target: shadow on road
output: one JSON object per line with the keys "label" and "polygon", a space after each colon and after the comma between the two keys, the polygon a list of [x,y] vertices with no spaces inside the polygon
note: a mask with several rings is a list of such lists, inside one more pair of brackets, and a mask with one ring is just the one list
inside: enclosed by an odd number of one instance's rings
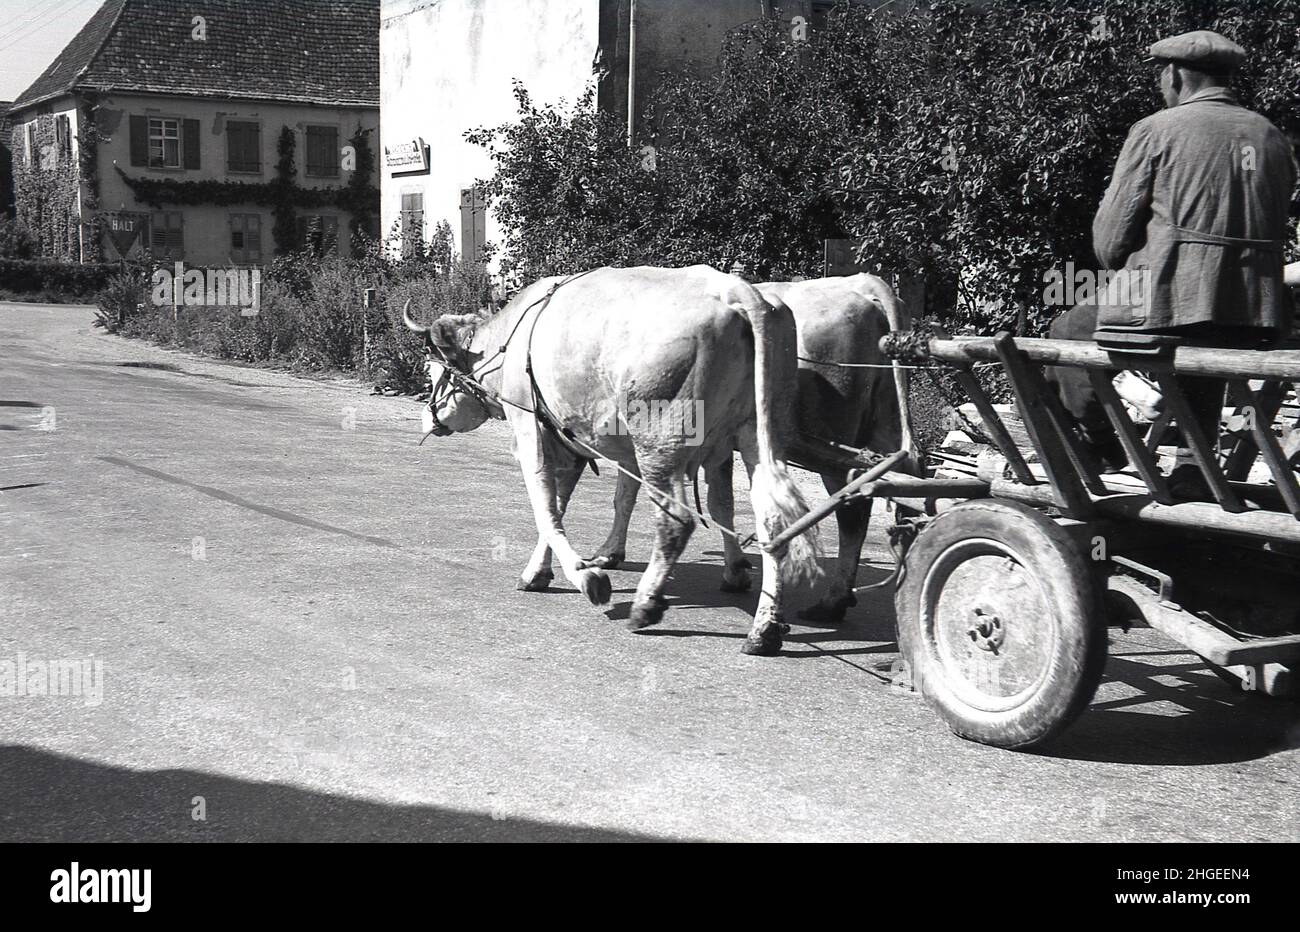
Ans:
{"label": "shadow on road", "polygon": [[[1252,760],[1300,747],[1300,703],[1234,691],[1201,662],[1174,665],[1140,662],[1142,654],[1112,655],[1107,662],[1106,680],[1123,682],[1138,691],[1137,695],[1111,701],[1098,701],[1067,731],[1044,751],[1048,757],[1128,764],[1191,766]],[[1180,713],[1172,715],[1141,710],[1157,701],[1180,707]]]}
{"label": "shadow on road", "polygon": [[[1,746],[0,755],[0,842],[214,841],[219,842],[349,842],[382,841],[422,842],[469,841],[589,842],[652,841],[652,837],[614,831],[424,806],[392,805],[309,790],[285,784],[256,782],[188,770],[134,771],[22,746]],[[203,797],[207,821],[195,821],[191,815],[196,797]]]}

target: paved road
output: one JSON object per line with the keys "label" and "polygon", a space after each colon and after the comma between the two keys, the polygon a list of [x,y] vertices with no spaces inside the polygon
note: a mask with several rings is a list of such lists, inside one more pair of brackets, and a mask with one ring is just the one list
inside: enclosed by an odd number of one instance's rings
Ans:
{"label": "paved road", "polygon": [[[371,397],[357,383],[321,382],[217,364],[107,336],[91,328],[89,309],[0,305],[0,665],[90,658],[89,695],[0,695],[0,839],[435,839],[1298,840],[1298,706],[1235,695],[1194,659],[1151,631],[1115,636],[1106,680],[1091,710],[1048,754],[1012,754],[956,740],[919,699],[889,686],[893,611],[884,597],[865,601],[839,630],[795,626],[784,657],[748,658],[739,652],[753,598],[716,592],[720,547],[713,533],[698,533],[672,583],[673,607],[663,626],[635,636],[621,626],[636,574],[616,572],[614,610],[602,614],[573,591],[524,595],[512,587],[535,533],[504,428],[415,445],[417,405],[406,399]],[[577,541],[598,544],[608,525],[611,478],[584,479],[569,524]],[[646,555],[649,535],[638,521],[631,540],[632,559]],[[883,578],[876,538],[865,577]]]}

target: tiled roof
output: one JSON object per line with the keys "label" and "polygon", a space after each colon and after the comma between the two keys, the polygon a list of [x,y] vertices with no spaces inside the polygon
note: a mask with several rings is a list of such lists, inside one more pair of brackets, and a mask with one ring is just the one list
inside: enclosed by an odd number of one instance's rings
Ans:
{"label": "tiled roof", "polygon": [[[192,0],[181,5],[172,0],[107,0],[57,58],[14,105],[20,108],[77,88],[100,91],[134,92],[377,107],[379,102],[379,0]],[[207,39],[194,38],[197,17],[202,16]]]}
{"label": "tiled roof", "polygon": [[19,108],[66,92],[70,89],[80,72],[89,64],[112,27],[115,19],[127,0],[106,0],[72,40],[28,89],[18,96],[12,107]]}

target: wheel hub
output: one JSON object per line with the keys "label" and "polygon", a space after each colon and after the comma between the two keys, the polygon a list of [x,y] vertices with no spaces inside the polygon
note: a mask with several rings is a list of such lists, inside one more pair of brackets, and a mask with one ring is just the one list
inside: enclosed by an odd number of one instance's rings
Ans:
{"label": "wheel hub", "polygon": [[971,614],[973,623],[968,630],[968,635],[979,649],[990,652],[996,655],[1003,642],[1005,635],[1005,631],[1000,618],[992,609],[986,606],[978,606],[973,609]]}

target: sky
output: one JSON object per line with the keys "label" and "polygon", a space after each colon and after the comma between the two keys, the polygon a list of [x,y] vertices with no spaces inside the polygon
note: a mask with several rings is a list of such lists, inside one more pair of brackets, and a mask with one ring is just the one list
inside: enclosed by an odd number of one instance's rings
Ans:
{"label": "sky", "polygon": [[0,100],[12,101],[38,77],[99,7],[103,0],[0,0]]}

